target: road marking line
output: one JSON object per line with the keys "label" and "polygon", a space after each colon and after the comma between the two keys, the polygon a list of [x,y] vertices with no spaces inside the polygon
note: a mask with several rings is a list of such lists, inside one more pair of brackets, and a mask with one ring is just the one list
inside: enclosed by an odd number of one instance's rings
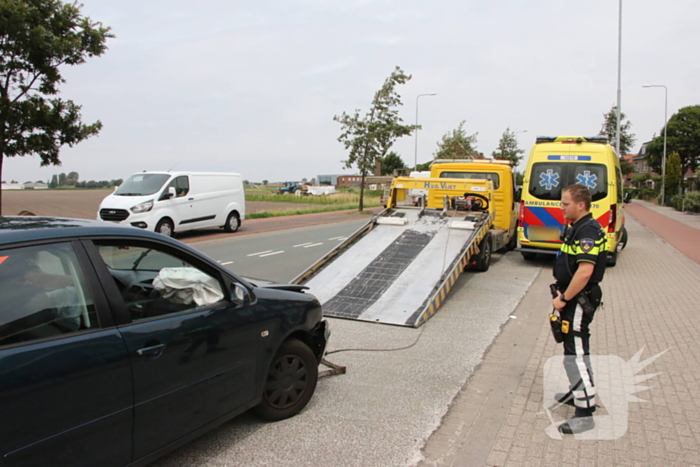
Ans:
{"label": "road marking line", "polygon": [[327,239],[330,241],[335,240],[343,240],[347,238],[343,236],[338,236],[340,237],[335,237]]}
{"label": "road marking line", "polygon": [[265,254],[263,254],[259,256],[260,258],[270,256],[280,254],[285,252],[283,251],[276,251],[278,252],[273,252]]}
{"label": "road marking line", "polygon": [[223,265],[233,264],[235,262],[231,261],[226,262],[220,263]]}
{"label": "road marking line", "polygon": [[316,246],[323,245],[323,243],[317,243],[315,244],[311,244],[303,247],[306,248],[314,247]]}
{"label": "road marking line", "polygon": [[295,248],[304,246],[309,245],[313,242],[308,242],[306,243],[301,244],[297,245],[292,246]]}
{"label": "road marking line", "polygon": [[274,250],[267,250],[265,251],[264,251],[247,255],[249,257],[260,255],[264,255],[263,254],[272,252]]}

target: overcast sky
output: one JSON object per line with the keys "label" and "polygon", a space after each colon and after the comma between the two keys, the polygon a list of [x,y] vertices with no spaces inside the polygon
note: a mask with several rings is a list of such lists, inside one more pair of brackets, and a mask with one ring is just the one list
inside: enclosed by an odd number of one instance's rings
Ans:
{"label": "overcast sky", "polygon": [[[401,116],[407,124],[416,122],[416,95],[435,91],[436,95],[419,99],[418,162],[430,161],[441,136],[465,120],[468,133],[478,132],[478,150],[490,156],[506,127],[517,130],[520,146],[528,152],[536,135],[598,134],[604,115],[616,101],[617,75],[618,0],[462,0],[458,1],[320,0],[259,1],[191,0],[82,0],[86,15],[111,27],[116,37],[108,41],[109,51],[81,66],[64,69],[63,96],[81,105],[85,123],[101,120],[105,126],[99,135],[61,152],[62,167],[40,168],[38,157],[5,159],[3,180],[48,180],[54,173],[78,171],[82,180],[120,179],[141,170],[202,170],[240,172],[245,179],[274,181],[310,179],[320,174],[356,172],[341,169],[345,151],[337,139],[341,129],[332,116],[357,109],[368,110],[374,93],[397,65],[414,78],[397,89],[402,98]],[[642,89],[643,84],[665,84],[669,88],[668,117],[681,107],[700,104],[699,0],[625,0],[623,6],[622,109],[632,123],[638,146],[663,127],[664,89]],[[415,138],[411,136],[398,140],[393,148],[408,165],[413,165]]]}

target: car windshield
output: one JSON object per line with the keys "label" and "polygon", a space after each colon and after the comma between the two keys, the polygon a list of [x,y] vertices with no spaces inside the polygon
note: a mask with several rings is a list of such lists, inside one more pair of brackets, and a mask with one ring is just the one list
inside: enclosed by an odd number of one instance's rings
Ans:
{"label": "car windshield", "polygon": [[125,196],[141,196],[154,194],[161,189],[166,181],[171,178],[169,174],[153,174],[141,173],[130,176],[116,191],[114,195]]}
{"label": "car windshield", "polygon": [[607,173],[606,168],[603,164],[583,163],[559,162],[551,162],[534,163],[528,186],[529,194],[540,200],[561,200],[561,189],[573,184],[582,184],[589,188],[594,202],[607,197]]}

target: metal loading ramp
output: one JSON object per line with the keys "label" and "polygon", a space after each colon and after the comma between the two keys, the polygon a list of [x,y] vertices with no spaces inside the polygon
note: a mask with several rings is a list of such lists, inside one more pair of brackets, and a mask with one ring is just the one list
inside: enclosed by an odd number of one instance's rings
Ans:
{"label": "metal loading ramp", "polygon": [[426,212],[419,218],[419,210],[402,209],[389,212],[391,216],[380,217],[373,228],[359,238],[351,247],[337,255],[305,283],[322,304],[324,315],[334,317],[382,323],[417,327],[435,313],[456,279],[462,271],[470,255],[479,251],[476,247],[488,228],[488,222],[475,223],[462,221],[463,217],[441,217],[438,212]]}

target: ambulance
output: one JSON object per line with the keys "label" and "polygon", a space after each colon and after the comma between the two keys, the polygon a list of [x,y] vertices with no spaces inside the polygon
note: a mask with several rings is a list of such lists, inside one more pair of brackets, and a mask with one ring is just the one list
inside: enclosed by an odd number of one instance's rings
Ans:
{"label": "ambulance", "polygon": [[623,184],[619,158],[605,136],[584,137],[580,136],[558,136],[554,137],[538,137],[531,151],[524,177],[520,203],[518,232],[519,250],[526,260],[534,259],[537,253],[555,254],[561,246],[560,236],[565,222],[560,205],[562,189],[573,184],[582,184],[590,190],[592,197],[591,213],[607,232],[608,248],[608,267],[616,264],[618,252],[628,240],[624,224],[623,201]]}

